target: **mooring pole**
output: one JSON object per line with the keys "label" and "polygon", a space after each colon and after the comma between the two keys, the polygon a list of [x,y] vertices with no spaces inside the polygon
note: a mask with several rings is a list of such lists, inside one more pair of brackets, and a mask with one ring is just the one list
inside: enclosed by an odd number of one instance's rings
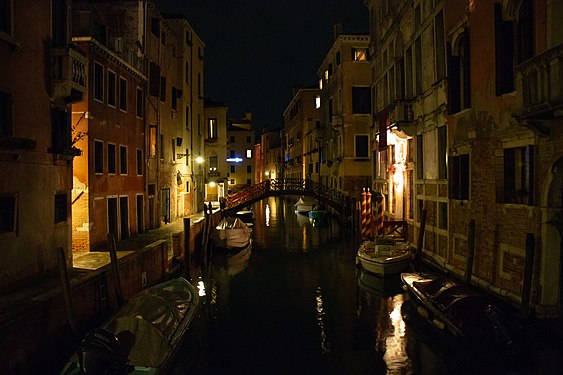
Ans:
{"label": "mooring pole", "polygon": [[72,296],[68,272],[65,255],[64,251],[62,247],[57,247],[57,257],[58,261],[61,284],[64,299],[65,303],[65,308],[69,325],[75,336],[78,332],[75,319],[74,312]]}
{"label": "mooring pole", "polygon": [[189,217],[183,219],[184,239],[184,260],[186,268],[185,272],[188,280],[191,280],[191,253],[190,248],[191,224],[191,220]]}
{"label": "mooring pole", "polygon": [[524,319],[529,318],[530,302],[532,282],[532,276],[534,259],[535,251],[535,239],[534,234],[528,233],[526,237],[526,248],[523,287],[522,297],[521,314]]}
{"label": "mooring pole", "polygon": [[472,272],[474,260],[475,248],[475,220],[471,219],[468,224],[467,237],[467,241],[468,251],[466,267],[465,274],[465,282],[467,285],[471,285]]}
{"label": "mooring pole", "polygon": [[116,251],[116,245],[115,238],[113,233],[108,233],[108,244],[110,256],[112,272],[114,277],[114,283],[117,302],[119,307],[122,305],[123,301],[122,289],[121,284],[119,272],[118,261]]}
{"label": "mooring pole", "polygon": [[417,247],[414,260],[414,268],[417,272],[419,269],[419,265],[422,255],[423,244],[424,238],[425,228],[427,213],[427,209],[423,207],[421,221],[418,238]]}

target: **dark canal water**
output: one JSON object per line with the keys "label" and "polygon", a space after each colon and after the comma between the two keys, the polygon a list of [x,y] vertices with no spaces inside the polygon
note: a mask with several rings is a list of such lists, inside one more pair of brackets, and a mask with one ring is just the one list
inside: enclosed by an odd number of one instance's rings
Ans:
{"label": "dark canal water", "polygon": [[403,314],[412,316],[398,276],[384,279],[357,270],[354,257],[355,246],[350,236],[342,231],[335,220],[324,226],[313,226],[306,217],[293,212],[294,199],[271,198],[253,205],[255,215],[252,252],[247,256],[232,260],[221,254],[214,254],[207,287],[207,307],[209,316],[204,353],[197,374],[336,374],[340,375],[369,374],[563,374],[561,362],[562,345],[540,338],[529,342],[530,347],[524,356],[506,358],[495,353],[486,353],[463,350],[437,334],[432,328],[414,317],[405,321]]}

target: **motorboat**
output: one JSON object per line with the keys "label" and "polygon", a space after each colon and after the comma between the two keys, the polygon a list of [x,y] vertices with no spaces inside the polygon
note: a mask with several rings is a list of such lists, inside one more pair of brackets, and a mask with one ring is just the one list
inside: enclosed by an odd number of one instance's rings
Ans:
{"label": "motorboat", "polygon": [[62,370],[61,375],[82,374],[166,374],[173,365],[174,358],[183,342],[192,333],[190,329],[199,309],[200,301],[197,289],[185,279],[180,277],[156,285],[142,291],[131,298],[107,321],[84,337],[78,349],[71,357]]}
{"label": "motorboat", "polygon": [[377,238],[373,241],[365,241],[360,244],[356,258],[356,264],[360,264],[363,269],[376,275],[383,276],[400,273],[406,271],[410,264],[411,256],[407,243],[397,242],[392,238],[382,237]]}
{"label": "motorboat", "polygon": [[439,330],[458,338],[463,339],[477,345],[484,345],[488,343],[501,344],[506,347],[510,347],[514,342],[512,330],[512,325],[500,304],[493,299],[479,293],[467,285],[438,274],[428,273],[401,273],[401,279],[408,294],[418,314]]}
{"label": "motorboat", "polygon": [[301,213],[307,213],[313,209],[316,204],[317,203],[313,200],[305,197],[300,197],[298,201],[294,204],[295,210],[296,212]]}
{"label": "motorboat", "polygon": [[213,229],[210,234],[211,240],[215,248],[220,248],[229,250],[232,249],[239,249],[248,246],[251,240],[252,231],[239,217],[224,217]]}

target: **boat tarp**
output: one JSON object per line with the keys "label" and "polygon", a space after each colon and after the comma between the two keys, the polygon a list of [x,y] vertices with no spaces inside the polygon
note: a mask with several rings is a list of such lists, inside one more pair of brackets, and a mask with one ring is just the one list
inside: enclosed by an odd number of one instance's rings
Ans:
{"label": "boat tarp", "polygon": [[135,337],[135,343],[131,351],[129,358],[131,364],[152,367],[159,367],[165,358],[169,347],[173,345],[179,329],[186,315],[191,313],[196,307],[192,292],[183,285],[184,279],[178,279],[158,288],[150,288],[143,291],[132,298],[123,306],[112,320],[108,322],[106,328],[116,334],[127,330],[133,333]]}
{"label": "boat tarp", "polygon": [[237,247],[246,246],[251,238],[251,231],[245,223],[240,218],[234,217],[224,217],[217,225],[211,236],[212,241],[216,246]]}

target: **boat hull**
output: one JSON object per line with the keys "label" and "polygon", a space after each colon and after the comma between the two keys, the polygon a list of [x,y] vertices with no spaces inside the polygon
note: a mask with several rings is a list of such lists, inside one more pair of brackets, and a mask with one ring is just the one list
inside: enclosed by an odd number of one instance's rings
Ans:
{"label": "boat hull", "polygon": [[360,265],[363,269],[369,272],[380,276],[384,276],[402,273],[407,270],[410,265],[410,254],[407,249],[399,249],[391,245],[376,245],[372,242],[366,241],[359,248],[356,258],[356,263]]}

